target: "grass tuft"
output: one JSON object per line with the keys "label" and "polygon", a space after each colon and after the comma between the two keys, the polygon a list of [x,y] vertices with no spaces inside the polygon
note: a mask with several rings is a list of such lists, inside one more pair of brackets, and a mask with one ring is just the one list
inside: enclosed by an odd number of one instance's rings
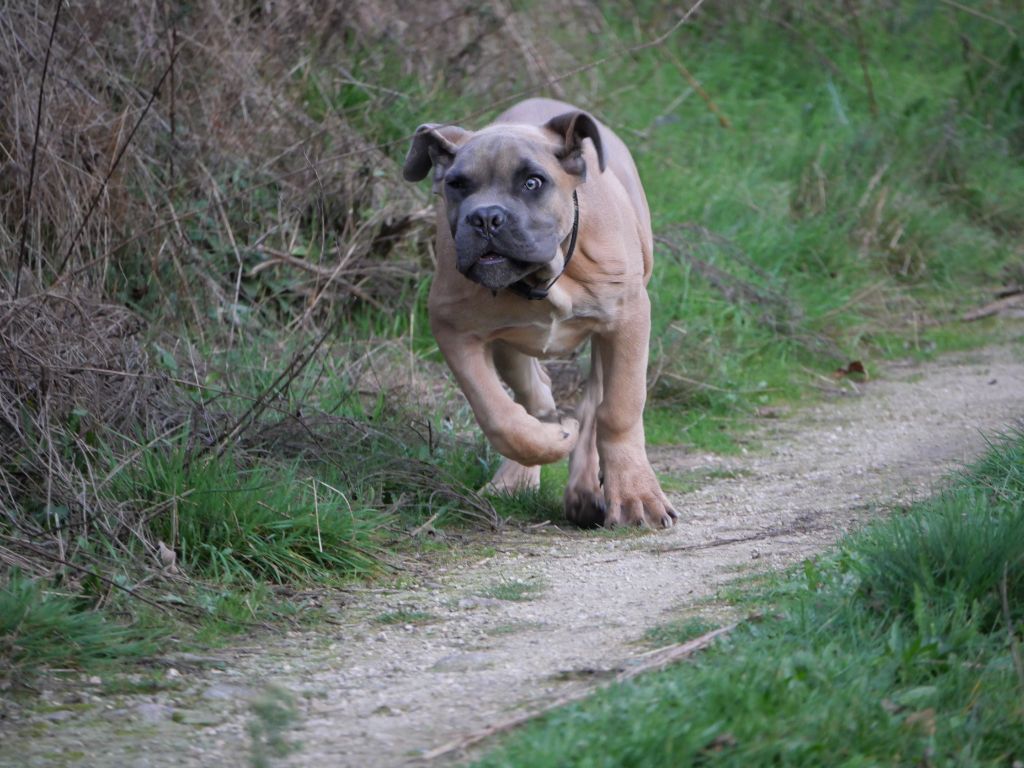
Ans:
{"label": "grass tuft", "polygon": [[417,610],[401,608],[383,613],[372,619],[376,623],[384,625],[422,625],[431,623],[438,621],[438,617],[428,612]]}
{"label": "grass tuft", "polygon": [[251,768],[270,768],[280,760],[299,751],[302,744],[288,738],[290,729],[294,727],[298,720],[298,711],[292,695],[285,689],[275,686],[268,686],[260,697],[253,701],[251,707],[252,715],[247,727],[251,741],[250,764]]}
{"label": "grass tuft", "polygon": [[[859,536],[851,561],[864,600],[889,615],[908,618],[925,610],[938,613],[963,612],[985,632],[1024,619],[1024,432],[1018,432],[995,443],[985,459],[966,473],[963,483]],[[1005,600],[1010,614],[1003,613]]]}
{"label": "grass tuft", "polygon": [[545,588],[545,584],[538,582],[530,582],[506,579],[499,580],[480,592],[481,596],[511,602],[522,602],[535,599]]}
{"label": "grass tuft", "polygon": [[28,578],[17,571],[11,571],[0,588],[0,657],[4,663],[4,675],[17,678],[41,666],[85,668],[113,660],[138,659],[153,652],[157,646],[153,631],[140,627],[119,625],[102,614],[91,610],[88,602],[47,588],[40,580]]}
{"label": "grass tuft", "polygon": [[322,477],[303,476],[301,464],[278,466],[263,464],[250,469],[239,467],[231,455],[189,461],[187,452],[178,450],[165,453],[150,452],[129,482],[143,495],[159,501],[174,500],[155,525],[157,535],[169,542],[177,542],[180,564],[192,571],[225,584],[267,582],[280,584],[349,575],[367,575],[381,569],[379,529],[387,520],[376,507],[353,503],[349,496]]}

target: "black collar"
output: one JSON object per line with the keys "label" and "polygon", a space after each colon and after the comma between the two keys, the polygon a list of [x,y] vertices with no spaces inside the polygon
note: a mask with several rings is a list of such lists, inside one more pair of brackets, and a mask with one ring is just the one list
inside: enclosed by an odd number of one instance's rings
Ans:
{"label": "black collar", "polygon": [[579,207],[577,194],[575,189],[573,193],[574,215],[573,227],[571,231],[569,245],[564,259],[563,270],[545,285],[531,286],[522,279],[508,286],[508,290],[529,300],[540,300],[546,298],[551,288],[568,266],[574,252],[577,240],[579,225]]}

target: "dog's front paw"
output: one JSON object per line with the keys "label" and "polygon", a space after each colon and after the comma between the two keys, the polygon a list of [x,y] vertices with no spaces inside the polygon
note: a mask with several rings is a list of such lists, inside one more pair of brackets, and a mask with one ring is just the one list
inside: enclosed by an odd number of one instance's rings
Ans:
{"label": "dog's front paw", "polygon": [[576,419],[567,417],[556,423],[542,423],[538,432],[539,441],[537,460],[529,463],[538,464],[545,464],[560,460],[568,456],[575,447],[579,438],[579,423]]}
{"label": "dog's front paw", "polygon": [[569,452],[575,447],[579,437],[579,421],[571,417],[563,417],[557,425],[561,430],[561,439],[564,441],[568,440],[571,445]]}
{"label": "dog's front paw", "polygon": [[573,450],[579,438],[579,424],[575,419],[567,418],[557,423],[541,422],[531,416],[519,423],[498,428],[485,426],[484,430],[493,447],[504,457],[525,466],[535,466],[555,462],[564,458]]}
{"label": "dog's front paw", "polygon": [[605,527],[627,526],[648,526],[654,528],[667,528],[673,525],[678,516],[662,490],[653,471],[645,459],[642,463],[618,469],[609,466],[605,477],[604,494],[607,507],[604,522]]}

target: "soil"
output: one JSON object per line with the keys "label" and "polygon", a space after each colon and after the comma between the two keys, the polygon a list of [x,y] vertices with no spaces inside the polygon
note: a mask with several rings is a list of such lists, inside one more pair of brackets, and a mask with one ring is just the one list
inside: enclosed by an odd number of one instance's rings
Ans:
{"label": "soil", "polygon": [[[988,439],[1024,418],[1024,351],[1019,345],[973,352],[925,363],[887,364],[867,381],[829,380],[825,399],[789,413],[765,410],[743,455],[720,456],[674,447],[653,448],[650,455],[681,515],[676,527],[664,532],[580,532],[555,524],[506,531],[426,576],[409,576],[400,588],[358,590],[323,597],[335,621],[307,631],[255,639],[250,646],[217,650],[204,657],[184,654],[164,658],[155,693],[111,693],[110,682],[94,677],[63,686],[52,680],[30,703],[7,701],[0,710],[0,766],[335,766],[390,766],[426,764],[423,754],[529,709],[598,684],[649,654],[648,629],[697,616],[716,625],[738,614],[722,587],[765,571],[777,571],[823,551],[846,532],[940,488],[949,473],[982,453]],[[274,756],[275,734],[294,747],[289,756]],[[455,751],[434,762],[448,763],[465,756]],[[263,728],[258,745],[251,732]]]}

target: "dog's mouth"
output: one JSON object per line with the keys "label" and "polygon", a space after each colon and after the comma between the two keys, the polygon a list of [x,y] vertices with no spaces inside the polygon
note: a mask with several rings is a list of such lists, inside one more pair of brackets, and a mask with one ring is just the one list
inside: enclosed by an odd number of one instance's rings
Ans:
{"label": "dog's mouth", "polygon": [[489,250],[474,258],[460,260],[459,269],[465,277],[493,291],[506,288],[541,268],[541,264],[518,260],[508,255]]}
{"label": "dog's mouth", "polygon": [[477,264],[484,266],[499,264],[509,260],[509,258],[501,254],[492,251],[484,254],[477,260]]}

